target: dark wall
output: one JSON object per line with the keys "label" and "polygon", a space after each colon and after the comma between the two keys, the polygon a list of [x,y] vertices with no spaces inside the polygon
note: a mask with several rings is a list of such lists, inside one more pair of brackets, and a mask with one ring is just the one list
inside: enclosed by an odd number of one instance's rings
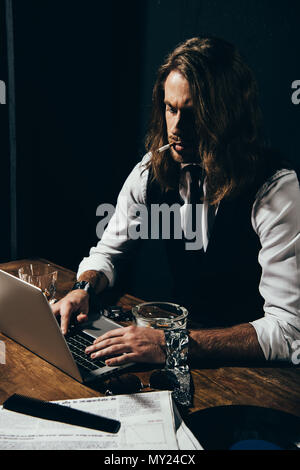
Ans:
{"label": "dark wall", "polygon": [[[8,105],[4,104],[0,104],[0,160],[1,164],[0,179],[0,261],[8,261],[10,258],[10,173],[9,150]],[[7,58],[6,51],[7,49],[5,29],[5,15],[4,4],[0,2],[0,80],[4,82],[7,90]],[[7,92],[6,94],[6,103],[7,101]]]}
{"label": "dark wall", "polygon": [[[96,207],[103,202],[115,202],[121,184],[137,159],[136,140],[136,125],[138,118],[136,110],[137,92],[140,81],[137,67],[139,52],[139,1],[121,2],[37,0],[15,0],[14,5],[18,162],[18,224],[19,258],[36,255],[44,257],[75,269],[83,256],[87,254],[91,245],[96,243]],[[133,76],[129,75],[128,70],[135,70]]]}
{"label": "dark wall", "polygon": [[[128,173],[144,152],[143,141],[147,126],[151,104],[151,94],[157,69],[168,52],[181,41],[195,35],[210,34],[222,37],[236,44],[247,62],[253,68],[259,83],[266,133],[271,143],[279,148],[297,164],[300,158],[299,127],[300,105],[294,105],[291,100],[293,80],[300,79],[299,61],[300,51],[298,36],[300,5],[298,0],[274,2],[269,0],[140,0],[103,2],[94,0],[14,0],[18,162],[18,257],[41,256],[76,270],[82,258],[96,242],[96,207],[103,202],[115,203],[118,192]],[[135,281],[134,293],[148,298],[149,288],[159,284],[161,279],[151,275],[147,282],[141,277]],[[4,224],[2,231],[6,238],[8,233]],[[6,257],[2,249],[1,260]]]}

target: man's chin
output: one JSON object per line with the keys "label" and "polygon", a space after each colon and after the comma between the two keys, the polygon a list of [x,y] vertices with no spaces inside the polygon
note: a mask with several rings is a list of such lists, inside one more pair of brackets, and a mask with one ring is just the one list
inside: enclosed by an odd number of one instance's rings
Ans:
{"label": "man's chin", "polygon": [[171,155],[175,162],[176,161],[178,163],[186,163],[194,161],[196,161],[196,157],[194,152],[192,150],[186,149],[184,151],[180,152],[177,151],[173,148],[171,148]]}

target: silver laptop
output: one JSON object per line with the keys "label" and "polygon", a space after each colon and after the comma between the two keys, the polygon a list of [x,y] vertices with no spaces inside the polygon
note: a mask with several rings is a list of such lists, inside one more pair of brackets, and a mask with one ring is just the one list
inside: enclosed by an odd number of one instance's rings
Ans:
{"label": "silver laptop", "polygon": [[65,337],[62,333],[58,323],[45,296],[40,289],[12,275],[0,270],[0,331],[39,356],[82,383],[90,382],[116,372],[118,370],[131,366],[132,364],[114,367],[109,367],[101,360],[92,360],[89,355],[84,353],[85,348],[101,335],[110,330],[123,327],[100,314],[92,315],[92,319],[79,328],[73,328]]}

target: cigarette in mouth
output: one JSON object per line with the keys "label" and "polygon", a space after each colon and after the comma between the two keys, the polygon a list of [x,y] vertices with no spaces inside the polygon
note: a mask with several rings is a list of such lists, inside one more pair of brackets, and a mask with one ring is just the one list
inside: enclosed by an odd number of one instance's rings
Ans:
{"label": "cigarette in mouth", "polygon": [[157,150],[160,154],[161,153],[167,150],[171,147],[171,144],[166,144],[168,145],[165,145],[161,147]]}

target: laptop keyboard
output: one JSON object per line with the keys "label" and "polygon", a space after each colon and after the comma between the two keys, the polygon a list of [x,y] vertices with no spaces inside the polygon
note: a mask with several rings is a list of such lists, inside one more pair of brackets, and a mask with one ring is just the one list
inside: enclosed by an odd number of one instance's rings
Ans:
{"label": "laptop keyboard", "polygon": [[85,353],[85,348],[93,344],[94,338],[88,335],[83,332],[79,332],[65,338],[76,363],[86,371],[93,371],[106,366],[104,362],[98,359],[91,359],[90,356]]}

